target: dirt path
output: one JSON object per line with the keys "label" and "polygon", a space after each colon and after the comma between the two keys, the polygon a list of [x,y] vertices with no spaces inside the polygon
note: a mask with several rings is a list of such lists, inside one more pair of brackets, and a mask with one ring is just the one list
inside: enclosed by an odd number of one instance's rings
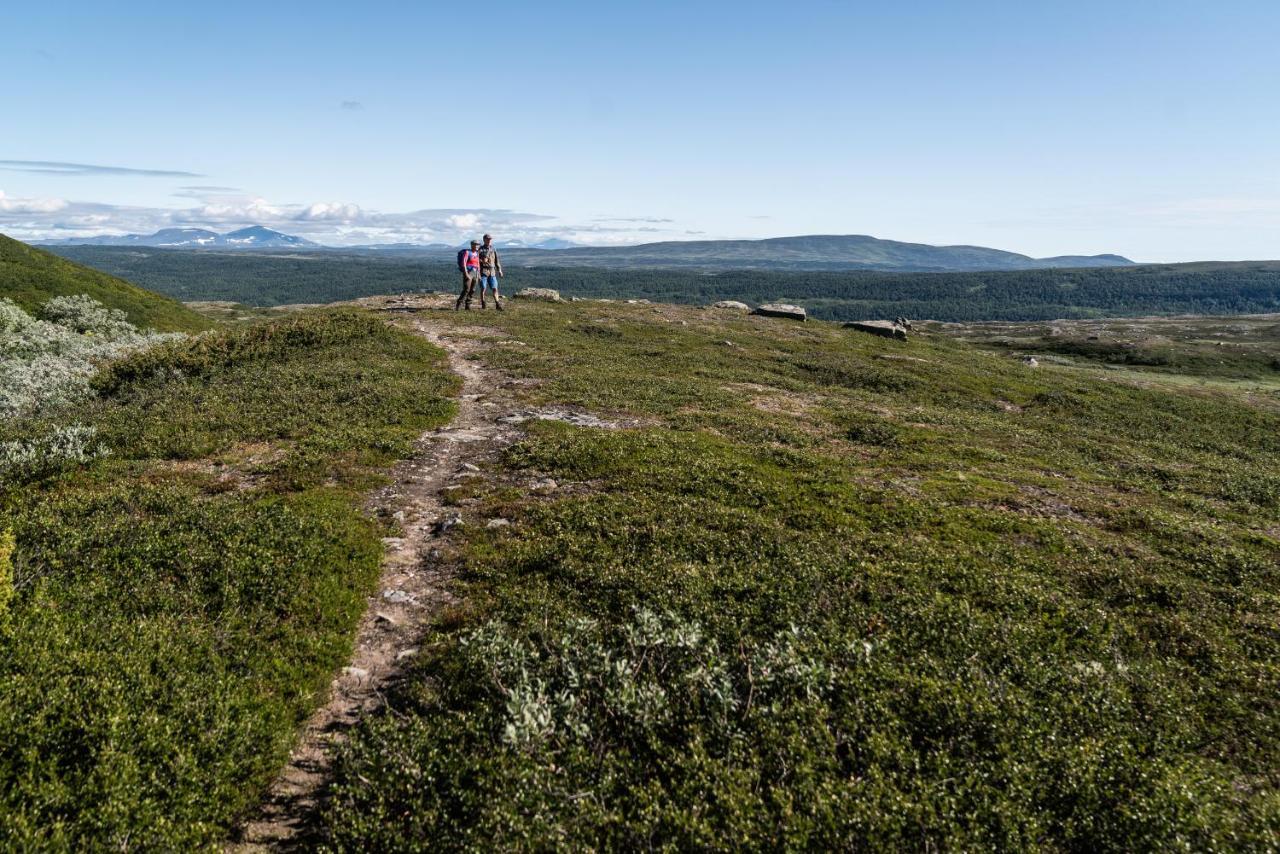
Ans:
{"label": "dirt path", "polygon": [[369,510],[395,518],[404,536],[387,539],[380,583],[359,623],[352,660],[333,681],[329,700],[307,722],[287,763],[270,789],[258,814],[242,827],[230,851],[292,850],[307,847],[314,831],[315,816],[330,777],[334,748],[356,722],[382,704],[384,691],[400,674],[402,664],[415,653],[428,619],[453,598],[446,588],[450,573],[433,541],[456,515],[447,511],[441,499],[443,487],[476,474],[470,467],[513,441],[519,428],[496,420],[509,412],[510,394],[503,391],[501,378],[490,377],[480,365],[468,359],[468,341],[447,336],[415,312],[408,321],[411,328],[447,352],[451,369],[463,378],[456,417],[447,426],[421,435],[411,457],[400,462],[392,471],[392,483],[370,497]]}

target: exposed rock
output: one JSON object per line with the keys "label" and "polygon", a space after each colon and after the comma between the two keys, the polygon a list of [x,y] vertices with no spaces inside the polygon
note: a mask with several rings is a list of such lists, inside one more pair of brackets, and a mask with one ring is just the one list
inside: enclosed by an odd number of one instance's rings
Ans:
{"label": "exposed rock", "polygon": [[490,530],[507,527],[511,525],[510,521],[504,518],[493,518],[488,521],[485,527]]}
{"label": "exposed rock", "polygon": [[898,316],[894,321],[897,325],[908,331],[913,331],[913,326],[911,321],[903,316]]}
{"label": "exposed rock", "polygon": [[714,303],[712,307],[722,309],[729,309],[741,311],[750,311],[750,306],[740,301],[728,300],[723,300]]}
{"label": "exposed rock", "polygon": [[880,320],[870,320],[866,321],[857,321],[845,323],[842,327],[879,336],[903,340],[907,340],[907,330],[895,322]]}
{"label": "exposed rock", "polygon": [[369,676],[369,671],[363,668],[352,666],[345,666],[342,671],[345,676],[358,680],[366,680]]}
{"label": "exposed rock", "polygon": [[805,308],[789,304],[763,304],[750,313],[757,315],[805,321],[808,317]]}
{"label": "exposed rock", "polygon": [[514,295],[519,298],[534,299],[556,302],[564,302],[559,292],[555,289],[531,287],[533,288],[523,288]]}
{"label": "exposed rock", "polygon": [[558,488],[558,484],[554,479],[546,478],[533,483],[531,489],[536,493],[548,493],[554,491]]}
{"label": "exposed rock", "polygon": [[402,589],[391,589],[383,591],[382,598],[386,601],[392,604],[402,604],[410,601],[412,597]]}
{"label": "exposed rock", "polygon": [[461,467],[464,470],[472,472],[479,472],[480,468],[476,465],[472,463],[468,462],[464,462]]}
{"label": "exposed rock", "polygon": [[496,419],[499,423],[510,424],[521,424],[531,420],[540,420],[559,421],[583,427],[592,427],[608,429],[615,429],[622,425],[615,422],[605,420],[591,414],[555,408],[549,408],[540,410],[527,410],[513,413]]}
{"label": "exposed rock", "polygon": [[1039,367],[1039,361],[1035,357],[1031,356],[1024,356],[1022,359],[1023,364],[1024,364],[1028,367],[1035,368]]}

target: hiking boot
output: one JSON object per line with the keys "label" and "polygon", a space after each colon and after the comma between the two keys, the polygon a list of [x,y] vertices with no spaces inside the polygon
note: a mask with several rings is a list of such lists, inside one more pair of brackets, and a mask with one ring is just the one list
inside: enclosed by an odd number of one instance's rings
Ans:
{"label": "hiking boot", "polygon": [[480,309],[483,310],[487,307],[485,299],[482,297],[480,301]]}
{"label": "hiking boot", "polygon": [[463,299],[462,297],[459,297],[455,303],[454,311],[458,311],[462,307]]}
{"label": "hiking boot", "polygon": [[501,302],[495,297],[494,303],[495,309],[499,311],[504,311],[503,306]]}

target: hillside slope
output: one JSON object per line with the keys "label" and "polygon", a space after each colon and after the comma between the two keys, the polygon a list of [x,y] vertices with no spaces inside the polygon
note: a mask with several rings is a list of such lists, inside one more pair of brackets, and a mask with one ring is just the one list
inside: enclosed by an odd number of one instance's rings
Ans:
{"label": "hillside slope", "polygon": [[0,234],[0,297],[10,299],[28,312],[34,312],[51,297],[87,294],[106,306],[125,311],[134,326],[162,331],[195,331],[210,328],[210,322],[171,298],[149,291],[118,278],[65,259]]}

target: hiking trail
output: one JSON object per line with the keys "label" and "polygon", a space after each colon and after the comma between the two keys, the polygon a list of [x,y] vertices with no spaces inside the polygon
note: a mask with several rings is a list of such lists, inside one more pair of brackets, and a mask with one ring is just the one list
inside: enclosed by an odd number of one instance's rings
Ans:
{"label": "hiking trail", "polygon": [[[383,705],[385,691],[401,674],[403,665],[415,655],[426,625],[441,608],[456,601],[447,588],[453,570],[435,543],[442,532],[455,523],[459,515],[443,504],[445,487],[479,474],[475,463],[495,454],[517,438],[521,428],[499,419],[511,411],[512,396],[503,380],[468,358],[474,342],[454,335],[416,315],[404,325],[446,352],[450,369],[464,381],[456,401],[458,410],[451,423],[420,435],[412,455],[393,466],[390,483],[369,496],[368,510],[395,519],[403,535],[386,539],[380,579],[358,624],[351,661],[333,679],[328,702],[316,709],[301,730],[293,750],[254,815],[238,828],[229,851],[297,850],[314,842],[317,815],[331,777],[335,750],[357,722]],[[410,306],[404,301],[382,305],[382,310],[415,313],[433,305]]]}

